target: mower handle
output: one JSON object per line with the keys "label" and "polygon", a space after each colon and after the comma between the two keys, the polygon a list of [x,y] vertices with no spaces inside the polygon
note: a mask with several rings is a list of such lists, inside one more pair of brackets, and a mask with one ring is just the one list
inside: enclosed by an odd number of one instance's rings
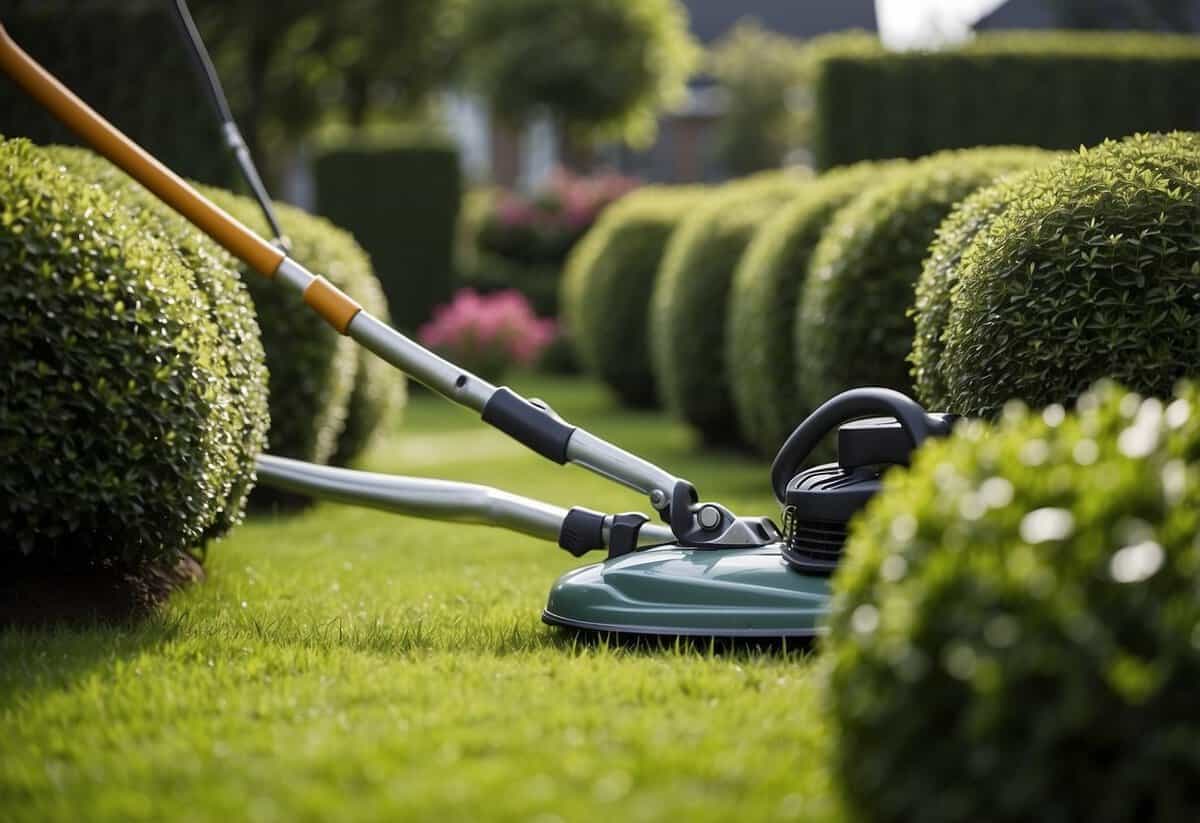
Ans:
{"label": "mower handle", "polygon": [[928,436],[944,432],[948,426],[941,418],[931,416],[914,400],[898,391],[885,388],[866,387],[848,390],[826,401],[804,420],[786,440],[772,463],[771,472],[772,487],[778,500],[784,502],[788,483],[794,477],[803,461],[826,435],[842,424],[860,418],[877,415],[896,419],[911,441],[914,448],[919,447]]}
{"label": "mower handle", "polygon": [[[680,539],[731,540],[743,531],[758,534],[758,527],[739,528],[739,518],[722,509],[719,524],[700,529],[701,506],[691,505],[686,513],[672,510],[673,490],[691,485],[650,462],[566,422],[542,403],[531,401],[504,387],[498,388],[428,350],[376,318],[322,276],[316,275],[222,210],[98,114],[20,48],[0,22],[0,68],[26,92],[85,141],[223,247],[258,272],[302,293],[305,303],[334,328],[451,401],[480,412],[483,420],[540,454],[561,464],[573,463],[644,494]],[[758,545],[770,542],[771,536],[745,538]]]}

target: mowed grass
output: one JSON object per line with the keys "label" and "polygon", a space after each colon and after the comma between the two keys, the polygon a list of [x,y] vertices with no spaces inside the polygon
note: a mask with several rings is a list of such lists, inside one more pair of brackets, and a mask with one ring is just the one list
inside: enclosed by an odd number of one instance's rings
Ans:
{"label": "mowed grass", "polygon": [[[0,632],[0,820],[312,820],[316,819],[613,820],[823,820],[838,816],[820,754],[825,741],[813,659],[796,653],[680,648],[657,650],[579,643],[541,624],[539,614],[552,581],[579,562],[551,544],[490,528],[433,523],[323,503],[299,515],[255,517],[208,551],[208,581],[177,597],[160,616],[138,627]],[[486,429],[474,416],[423,392],[363,463],[365,468],[487,483],[561,504],[620,511],[646,508],[638,496],[574,467],[557,467]],[[688,432],[659,414],[619,411],[600,388],[582,379],[521,380],[519,388],[549,400],[565,417],[664,464],[739,511],[774,513],[764,460],[697,452]]]}

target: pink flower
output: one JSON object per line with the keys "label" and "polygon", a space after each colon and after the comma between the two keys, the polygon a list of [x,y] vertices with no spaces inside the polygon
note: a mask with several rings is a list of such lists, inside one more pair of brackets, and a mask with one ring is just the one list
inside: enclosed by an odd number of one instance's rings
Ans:
{"label": "pink flower", "polygon": [[498,377],[510,364],[531,365],[558,334],[555,321],[537,317],[525,297],[515,290],[507,290],[482,296],[470,289],[462,289],[455,294],[450,304],[436,308],[433,318],[419,329],[418,338],[425,345],[486,377]]}

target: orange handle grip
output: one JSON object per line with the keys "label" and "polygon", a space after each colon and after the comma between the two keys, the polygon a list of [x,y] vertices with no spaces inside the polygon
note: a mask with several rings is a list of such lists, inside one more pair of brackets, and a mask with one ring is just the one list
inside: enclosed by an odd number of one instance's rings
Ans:
{"label": "orange handle grip", "polygon": [[263,275],[272,276],[284,258],[283,253],[211,202],[89,107],[16,44],[0,22],[0,68],[46,109],[97,151],[105,156],[234,255]]}

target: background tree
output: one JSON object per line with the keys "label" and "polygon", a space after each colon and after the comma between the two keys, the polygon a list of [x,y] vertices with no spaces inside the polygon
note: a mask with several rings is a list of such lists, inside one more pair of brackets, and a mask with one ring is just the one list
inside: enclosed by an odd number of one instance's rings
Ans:
{"label": "background tree", "polygon": [[781,165],[788,151],[800,143],[803,132],[803,117],[794,102],[800,93],[802,77],[802,53],[795,40],[766,31],[757,21],[748,20],[739,22],[716,46],[709,59],[710,69],[723,91],[725,107],[717,126],[714,150],[718,163],[727,174],[741,175]]}
{"label": "background tree", "polygon": [[420,110],[430,91],[447,79],[454,64],[458,30],[461,25],[463,0],[344,0],[335,4],[324,0],[275,0],[271,3],[249,3],[238,0],[191,0],[197,22],[216,60],[247,140],[258,159],[277,172],[279,155],[322,121],[339,118],[360,127],[374,109],[388,108],[405,115]]}
{"label": "background tree", "polygon": [[601,138],[618,138],[641,145],[653,137],[657,113],[681,99],[699,53],[688,31],[686,11],[674,0],[473,0],[466,17],[462,44],[464,78],[488,100],[494,114],[513,126],[540,112],[550,112],[570,143],[585,144]]}

